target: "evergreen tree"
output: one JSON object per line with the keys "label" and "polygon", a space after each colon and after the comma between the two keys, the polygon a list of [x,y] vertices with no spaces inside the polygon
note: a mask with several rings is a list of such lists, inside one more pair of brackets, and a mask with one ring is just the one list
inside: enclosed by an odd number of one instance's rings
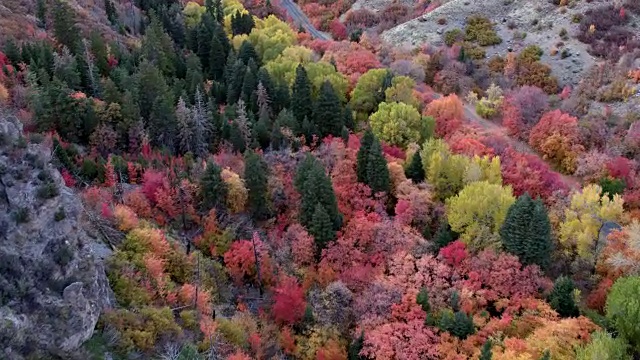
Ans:
{"label": "evergreen tree", "polygon": [[278,112],[284,109],[291,109],[290,104],[291,106],[291,100],[289,88],[284,83],[278,83],[274,88],[275,93],[272,99],[273,111]]}
{"label": "evergreen tree", "polygon": [[216,208],[222,208],[225,204],[228,191],[226,184],[221,177],[221,170],[219,166],[213,162],[209,161],[200,182],[200,190],[202,201],[202,210],[206,213],[209,209]]}
{"label": "evergreen tree", "polygon": [[245,152],[245,167],[244,178],[247,188],[249,194],[247,203],[250,211],[253,217],[258,220],[263,220],[269,217],[270,213],[268,199],[268,188],[267,184],[268,180],[268,166],[261,156],[251,151]]}
{"label": "evergreen tree", "polygon": [[4,53],[12,64],[18,64],[23,61],[22,60],[20,48],[16,45],[15,41],[11,38],[9,38],[5,43],[3,50]]}
{"label": "evergreen tree", "polygon": [[240,50],[239,48],[238,53],[238,59],[242,60],[245,65],[248,65],[250,59],[253,59],[258,67],[260,63],[260,59],[254,47],[250,41],[246,40],[241,44]]}
{"label": "evergreen tree", "polygon": [[174,151],[177,137],[177,124],[173,107],[173,96],[171,92],[167,92],[157,97],[155,100],[149,117],[148,126],[150,142],[153,146],[164,148],[170,151]]}
{"label": "evergreen tree", "polygon": [[316,259],[319,260],[321,255],[322,250],[326,248],[329,242],[335,239],[335,233],[332,222],[324,207],[319,203],[317,203],[314,209],[314,211],[309,229],[309,233],[314,237],[316,253]]}
{"label": "evergreen tree", "polygon": [[301,123],[306,119],[304,118],[311,119],[312,115],[313,104],[311,96],[311,87],[307,73],[303,66],[299,64],[296,69],[296,74],[294,83],[292,88],[291,101],[291,108],[295,117]]}
{"label": "evergreen tree", "polygon": [[190,103],[193,103],[195,100],[195,95],[197,90],[202,88],[205,79],[202,72],[202,67],[199,58],[193,54],[189,54],[187,58],[187,67],[185,79],[185,85],[187,93]]}
{"label": "evergreen tree", "polygon": [[347,104],[343,110],[343,125],[349,130],[355,130],[355,124],[353,116],[353,112],[348,104]]}
{"label": "evergreen tree", "polygon": [[97,31],[93,31],[90,36],[90,47],[94,62],[97,68],[102,76],[108,76],[109,69],[108,58],[108,51],[106,45],[102,36]]}
{"label": "evergreen tree", "polygon": [[209,64],[209,76],[215,81],[220,81],[224,79],[224,74],[226,58],[223,46],[217,37],[213,37],[210,45]]}
{"label": "evergreen tree", "polygon": [[436,255],[440,249],[446,246],[459,238],[459,234],[453,231],[450,226],[447,220],[441,222],[439,227],[434,237],[433,246],[433,251]]}
{"label": "evergreen tree", "polygon": [[238,10],[231,18],[231,22],[232,32],[234,36],[236,35],[249,34],[255,25],[252,16],[248,13],[240,13]]}
{"label": "evergreen tree", "polygon": [[116,9],[115,6],[111,0],[105,0],[104,5],[107,18],[112,25],[116,25],[118,22],[118,14]]}
{"label": "evergreen tree", "polygon": [[554,310],[562,317],[576,317],[580,315],[579,310],[574,301],[574,291],[575,287],[573,282],[569,277],[562,276],[555,280],[553,289],[548,298],[549,303]]}
{"label": "evergreen tree", "polygon": [[541,200],[532,200],[528,194],[524,194],[518,198],[516,202],[509,208],[505,221],[500,230],[500,235],[505,250],[519,257],[520,261],[523,265],[536,264],[545,269],[549,263],[552,249],[551,236],[551,227],[549,218],[545,207]]}
{"label": "evergreen tree", "polygon": [[366,360],[366,357],[364,357],[359,355],[364,345],[364,332],[361,332],[358,338],[354,339],[352,343],[349,345],[348,352],[348,360]]}
{"label": "evergreen tree", "polygon": [[428,292],[426,288],[421,288],[421,289],[416,298],[416,303],[419,304],[425,313],[429,314],[431,309],[430,305],[429,300]]}
{"label": "evergreen tree", "polygon": [[405,171],[405,176],[410,179],[416,184],[424,181],[425,177],[425,173],[423,168],[422,159],[419,151],[415,151],[417,152],[412,156],[411,161],[409,165]]}
{"label": "evergreen tree", "polygon": [[229,77],[227,80],[227,103],[232,104],[236,103],[241,98],[245,75],[247,71],[245,66],[239,58],[234,64],[231,71],[229,73]]}
{"label": "evergreen tree", "polygon": [[222,24],[216,24],[213,29],[213,34],[218,40],[222,46],[225,56],[226,57],[232,51],[232,47]]}
{"label": "evergreen tree", "polygon": [[392,86],[393,77],[393,73],[391,71],[387,71],[384,78],[383,79],[380,89],[375,95],[376,104],[377,104],[384,101],[386,97],[386,93],[385,95],[386,90]]}
{"label": "evergreen tree", "polygon": [[545,350],[545,353],[544,351],[542,358],[541,356],[540,360],[551,360],[551,356],[549,350]]}
{"label": "evergreen tree", "polygon": [[471,335],[475,332],[475,328],[471,317],[462,311],[458,311],[454,313],[450,311],[445,311],[442,315],[439,325],[441,329],[448,332],[462,340],[466,339],[470,335]]}
{"label": "evergreen tree", "polygon": [[370,149],[375,139],[373,132],[369,129],[367,129],[364,134],[361,140],[359,150],[357,154],[357,161],[356,166],[357,178],[358,182],[366,183],[367,177],[367,169],[368,157]]}
{"label": "evergreen tree", "polygon": [[80,32],[76,24],[75,14],[73,9],[68,5],[66,1],[60,0],[56,0],[53,10],[53,15],[54,27],[53,31],[55,37],[59,43],[65,46],[74,54],[79,50],[80,40]]}
{"label": "evergreen tree", "polygon": [[294,185],[301,195],[300,223],[309,229],[311,225],[316,206],[318,203],[323,206],[331,221],[334,230],[338,230],[342,224],[342,217],[338,210],[336,198],[333,189],[331,181],[325,172],[324,166],[314,157],[308,154],[298,168],[294,180]]}
{"label": "evergreen tree", "polygon": [[343,124],[343,114],[340,101],[331,84],[329,81],[325,81],[322,85],[315,106],[313,114],[314,118],[314,123],[319,132],[321,137],[323,138],[329,135],[340,136],[341,131]]}
{"label": "evergreen tree", "polygon": [[37,0],[36,7],[36,17],[38,21],[37,22],[38,27],[45,29],[46,29],[46,15],[47,11],[46,6],[46,0]]}
{"label": "evergreen tree", "polygon": [[254,112],[257,111],[257,106],[256,101],[251,101],[255,96],[255,92],[257,87],[256,74],[247,66],[243,79],[240,98],[245,102],[250,111]]}
{"label": "evergreen tree", "polygon": [[479,360],[492,360],[492,349],[491,351],[492,346],[492,342],[489,338],[484,344],[481,350],[481,354],[480,355]]}
{"label": "evergreen tree", "polygon": [[383,192],[390,193],[390,177],[387,165],[387,162],[383,154],[380,142],[375,137],[370,149],[367,160],[367,179],[366,183],[374,193]]}
{"label": "evergreen tree", "polygon": [[197,26],[197,48],[196,53],[200,60],[203,69],[208,73],[210,70],[211,49],[214,35],[211,28],[207,27],[204,20]]}
{"label": "evergreen tree", "polygon": [[228,127],[229,135],[229,140],[233,148],[234,152],[243,153],[245,152],[248,145],[245,141],[244,137],[241,130],[236,122],[235,122]]}

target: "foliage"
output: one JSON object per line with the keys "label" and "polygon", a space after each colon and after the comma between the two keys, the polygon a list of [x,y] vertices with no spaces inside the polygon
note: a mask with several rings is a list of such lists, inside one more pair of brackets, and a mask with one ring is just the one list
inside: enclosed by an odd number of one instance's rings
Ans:
{"label": "foliage", "polygon": [[404,103],[398,102],[383,102],[378,105],[378,110],[370,116],[370,125],[372,130],[379,138],[387,143],[395,145],[404,146],[410,143],[419,142],[422,136],[424,123],[422,118],[417,110],[413,107]]}
{"label": "foliage", "polygon": [[502,40],[495,31],[489,19],[478,16],[471,16],[467,21],[467,25],[465,28],[465,40],[470,41],[477,41],[480,46],[487,46],[499,44],[503,41]]}
{"label": "foliage", "polygon": [[544,114],[538,123],[532,128],[529,140],[530,145],[535,149],[542,153],[543,157],[550,160],[567,173],[572,173],[576,170],[577,156],[584,150],[580,142],[580,137],[578,129],[577,119],[561,112],[560,109]]}
{"label": "foliage", "polygon": [[574,293],[575,289],[573,281],[569,278],[562,276],[555,280],[553,289],[549,296],[549,302],[552,308],[557,311],[560,316],[565,317],[575,317],[579,315],[579,310],[574,301]]}
{"label": "foliage", "polygon": [[628,346],[623,338],[615,338],[605,331],[595,331],[591,336],[591,341],[587,344],[577,349],[576,354],[576,360],[590,360],[594,359],[611,360],[617,359],[624,360],[630,360],[631,356],[627,354],[627,350]]}
{"label": "foliage", "polygon": [[471,183],[463,188],[458,195],[450,198],[446,200],[447,210],[447,217],[453,231],[461,233],[461,238],[468,244],[478,240],[475,238],[485,229],[493,233],[497,233],[502,225],[506,217],[509,208],[515,201],[510,187],[504,187],[484,181],[480,181]]}
{"label": "foliage", "polygon": [[298,322],[303,316],[305,311],[306,305],[304,298],[304,291],[297,282],[295,278],[289,277],[285,277],[280,280],[278,284],[274,289],[274,304],[272,310],[274,318],[277,322],[292,325]]}
{"label": "foliage", "polygon": [[619,278],[613,285],[606,304],[606,316],[621,337],[625,339],[636,352],[640,349],[640,330],[637,325],[640,314],[639,298],[640,290],[640,278],[636,276]]}

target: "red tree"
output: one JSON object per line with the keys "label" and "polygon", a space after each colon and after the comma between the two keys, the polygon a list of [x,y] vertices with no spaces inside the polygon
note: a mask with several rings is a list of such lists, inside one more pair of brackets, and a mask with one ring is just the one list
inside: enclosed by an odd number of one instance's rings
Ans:
{"label": "red tree", "polygon": [[274,290],[274,304],[272,308],[272,314],[275,320],[281,324],[292,325],[298,322],[304,315],[306,307],[306,302],[304,298],[304,291],[295,278],[288,276],[283,276]]}

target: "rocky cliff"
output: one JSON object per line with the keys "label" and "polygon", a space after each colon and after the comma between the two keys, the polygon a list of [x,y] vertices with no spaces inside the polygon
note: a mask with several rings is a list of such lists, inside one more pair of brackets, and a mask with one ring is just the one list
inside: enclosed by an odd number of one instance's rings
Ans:
{"label": "rocky cliff", "polygon": [[30,358],[43,359],[68,358],[85,341],[91,337],[101,311],[113,305],[114,300],[101,262],[95,257],[92,247],[96,240],[89,237],[85,231],[86,224],[81,201],[73,191],[65,186],[61,175],[51,164],[51,151],[39,143],[41,136],[32,136],[30,140],[25,139],[19,121],[11,116],[0,114],[0,359],[15,360]]}

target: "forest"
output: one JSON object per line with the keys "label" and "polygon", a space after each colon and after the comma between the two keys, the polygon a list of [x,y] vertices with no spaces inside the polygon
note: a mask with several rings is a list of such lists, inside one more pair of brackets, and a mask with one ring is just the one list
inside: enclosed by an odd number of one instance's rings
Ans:
{"label": "forest", "polygon": [[[540,58],[549,50],[534,46],[487,58],[486,47],[503,42],[488,18],[470,15],[465,28],[444,33],[442,46],[424,45],[409,49],[384,42],[377,34],[404,19],[437,7],[430,1],[378,13],[350,9],[350,1],[301,2],[300,6],[318,28],[331,34],[333,40],[315,39],[292,20],[278,0],[134,1],[140,13],[132,23],[123,1],[100,0],[113,34],[81,31],[78,10],[65,0],[37,0],[35,14],[39,27],[29,40],[8,37],[0,45],[0,108],[15,115],[25,127],[25,141],[48,148],[66,186],[79,194],[103,240],[114,251],[104,264],[118,307],[104,309],[92,338],[79,350],[84,359],[125,359],[504,360],[628,360],[640,358],[640,182],[637,177],[640,140],[639,112],[631,106],[621,114],[620,105],[634,102],[640,75],[640,43],[635,33],[621,29],[640,14],[640,8],[634,0],[602,7],[577,19],[578,37],[601,61],[575,86],[563,84]],[[53,198],[61,191],[45,181],[37,191],[40,198]],[[0,281],[0,306],[12,294]],[[14,221],[29,221],[27,208]]]}

